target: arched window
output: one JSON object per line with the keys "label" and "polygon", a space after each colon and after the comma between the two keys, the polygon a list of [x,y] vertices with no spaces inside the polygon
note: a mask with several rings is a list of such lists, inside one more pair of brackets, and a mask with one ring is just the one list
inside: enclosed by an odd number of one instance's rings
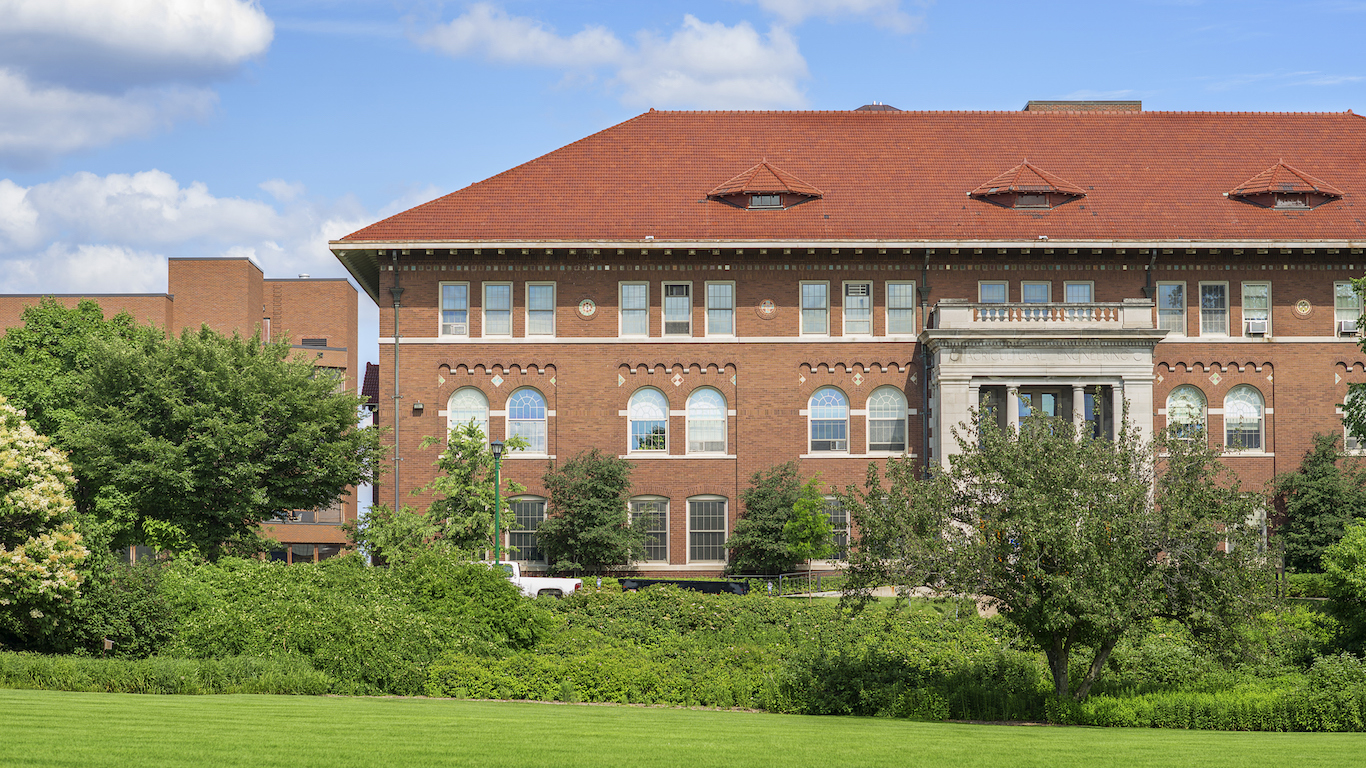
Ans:
{"label": "arched window", "polygon": [[488,398],[479,390],[472,387],[457,389],[449,398],[447,408],[447,427],[448,433],[473,421],[483,434],[486,440],[489,436]]}
{"label": "arched window", "polygon": [[719,391],[709,388],[700,388],[691,394],[687,402],[687,419],[688,453],[714,453],[725,454],[727,447],[727,405],[724,397]]}
{"label": "arched window", "polygon": [[520,436],[526,439],[529,444],[523,451],[530,454],[547,454],[547,412],[545,399],[536,389],[524,388],[514,392],[508,401],[507,432],[509,437]]}
{"label": "arched window", "polygon": [[1175,388],[1169,395],[1167,402],[1167,425],[1171,428],[1174,435],[1180,438],[1190,438],[1206,429],[1206,399],[1200,389],[1190,385],[1183,385]]}
{"label": "arched window", "polygon": [[633,393],[628,406],[629,432],[628,452],[651,451],[666,452],[669,408],[667,400],[661,392],[652,388],[643,388]]}
{"label": "arched window", "polygon": [[906,451],[907,400],[903,392],[895,387],[887,386],[876,389],[869,398],[867,406],[868,414],[868,450],[875,452],[893,452],[902,453]]}
{"label": "arched window", "polygon": [[817,390],[812,396],[809,402],[809,443],[811,452],[844,452],[848,450],[848,401],[844,394],[838,389],[828,387]]}
{"label": "arched window", "polygon": [[1230,390],[1224,401],[1224,418],[1227,447],[1234,450],[1263,451],[1263,427],[1264,401],[1259,391],[1248,385],[1239,385]]}

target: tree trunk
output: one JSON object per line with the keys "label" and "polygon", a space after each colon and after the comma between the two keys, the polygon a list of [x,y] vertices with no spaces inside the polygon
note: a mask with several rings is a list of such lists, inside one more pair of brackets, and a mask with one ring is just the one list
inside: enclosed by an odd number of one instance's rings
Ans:
{"label": "tree trunk", "polygon": [[1083,701],[1087,696],[1118,640],[1118,636],[1106,640],[1097,650],[1092,662],[1075,695],[1077,701]]}
{"label": "tree trunk", "polygon": [[1053,677],[1056,695],[1060,698],[1070,696],[1070,690],[1069,673],[1068,669],[1070,650],[1070,644],[1064,636],[1059,634],[1054,634],[1051,645],[1045,649],[1049,667]]}

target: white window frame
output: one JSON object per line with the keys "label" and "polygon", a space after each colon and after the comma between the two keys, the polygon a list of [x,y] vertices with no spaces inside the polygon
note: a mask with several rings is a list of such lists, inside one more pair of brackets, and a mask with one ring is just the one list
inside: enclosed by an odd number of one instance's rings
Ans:
{"label": "white window frame", "polygon": [[[1095,294],[1095,286],[1094,281],[1086,280],[1069,280],[1064,282],[1064,288],[1063,299],[1064,303],[1096,303]],[[1083,286],[1087,286],[1091,298],[1085,302],[1072,302],[1068,296],[1068,289],[1073,286]]]}
{"label": "white window frame", "polygon": [[[884,332],[886,336],[908,336],[915,335],[917,326],[916,317],[916,310],[919,303],[914,281],[892,280],[885,283]],[[911,303],[909,307],[910,319],[910,331],[892,332],[892,306],[891,295],[893,286],[908,286],[910,289]]]}
{"label": "white window frame", "polygon": [[[686,563],[726,563],[725,545],[729,537],[729,499],[723,496],[707,494],[700,494],[688,497],[685,501],[685,506],[687,538],[687,553]],[[693,530],[692,502],[722,502],[722,540],[721,544],[722,556],[718,559],[701,559],[693,557],[694,546],[693,539],[694,533],[715,533],[716,529]]]}
{"label": "white window frame", "polygon": [[[439,283],[438,294],[438,336],[448,338],[468,338],[470,334],[470,283],[466,281],[443,281]],[[444,301],[445,286],[465,287],[465,333],[447,333],[446,329]],[[266,319],[266,337],[269,338],[269,320]]]}
{"label": "white window frame", "polygon": [[[1197,303],[1200,313],[1200,336],[1217,337],[1229,337],[1230,308],[1229,281],[1199,281],[1197,289]],[[1222,332],[1215,331],[1205,332],[1204,314],[1205,310],[1203,303],[1204,290],[1205,286],[1222,286],[1224,294],[1224,302],[1223,315],[1224,319]]]}
{"label": "white window frame", "polygon": [[[848,393],[837,387],[831,386],[823,386],[812,392],[807,401],[807,426],[806,437],[808,454],[837,455],[849,453],[849,438],[851,413],[852,409]],[[812,433],[812,424],[816,419],[814,413],[814,403],[816,395],[826,390],[831,390],[837,392],[843,397],[845,410],[844,420],[844,448],[815,449],[813,444],[816,440]],[[822,421],[835,421],[832,419],[818,419]]]}
{"label": "white window frame", "polygon": [[[708,337],[735,337],[737,333],[736,324],[737,320],[736,303],[737,290],[735,281],[707,281],[704,284],[705,302],[704,335]],[[731,305],[729,311],[731,331],[727,333],[723,332],[714,332],[711,327],[711,311],[724,311],[719,309],[713,310],[711,303],[711,286],[728,286],[730,290],[730,297]]]}
{"label": "white window frame", "polygon": [[463,392],[475,392],[483,398],[483,409],[482,418],[476,415],[475,420],[482,428],[486,443],[490,440],[490,402],[487,394],[477,387],[465,386],[455,389],[448,398],[446,407],[447,429],[447,442],[451,431],[458,426],[463,426],[468,420],[459,420],[451,406],[457,396]]}
{"label": "white window frame", "polygon": [[[1010,299],[1009,282],[1004,280],[978,280],[978,292],[977,303],[1009,303]],[[1000,302],[989,302],[984,299],[983,288],[987,286],[995,286],[997,285],[1002,286],[1004,291],[1004,299]]]}
{"label": "white window frame", "polygon": [[[513,283],[509,281],[484,281],[481,285],[481,337],[508,338],[513,337],[513,313],[515,309],[515,303],[513,293]],[[508,329],[506,333],[490,333],[488,320],[489,314],[489,296],[488,289],[494,286],[506,286],[508,290],[508,300],[507,319]],[[500,312],[504,310],[495,310]]]}
{"label": "white window frame", "polygon": [[1160,302],[1163,286],[1181,286],[1182,302],[1180,309],[1180,319],[1179,328],[1168,329],[1170,336],[1186,336],[1188,327],[1187,310],[1189,303],[1189,296],[1186,281],[1158,281],[1156,285],[1156,304],[1155,309],[1157,313],[1156,321],[1158,329],[1162,329],[1162,314],[1163,308]]}
{"label": "white window frame", "polygon": [[[799,333],[803,336],[826,337],[830,336],[830,309],[831,305],[829,287],[829,281],[799,281],[799,290],[798,312],[799,318]],[[808,331],[806,327],[806,312],[804,288],[808,285],[824,287],[824,304],[823,308],[825,329],[821,331]]]}
{"label": "white window frame", "polygon": [[545,558],[536,539],[536,530],[517,526],[517,515],[514,504],[528,502],[541,504],[541,517],[537,524],[543,523],[547,516],[545,511],[549,501],[544,497],[523,494],[508,499],[508,521],[509,525],[504,534],[505,540],[501,542],[509,554],[511,550],[506,548],[511,547],[514,535],[529,533],[535,550],[541,556],[536,559],[527,559],[520,550],[513,558],[515,562],[530,563],[546,563]]}
{"label": "white window frame", "polygon": [[[714,387],[699,387],[690,393],[685,403],[686,445],[686,453],[693,455],[728,455],[729,421],[729,403],[724,394]],[[693,398],[703,391],[715,392],[721,399],[722,405],[720,421],[722,426],[722,441],[723,447],[721,451],[693,451],[692,433],[694,420],[691,410],[691,405]],[[705,421],[700,417],[697,421]]]}
{"label": "white window frame", "polygon": [[[556,322],[558,293],[555,281],[527,281],[525,285],[525,337],[554,338],[556,334],[557,323]],[[532,287],[548,286],[551,291],[551,306],[549,310],[550,326],[550,333],[532,333],[532,304],[531,299]]]}
{"label": "white window frame", "polygon": [[[868,338],[874,335],[874,280],[847,280],[842,282],[841,289],[841,335],[848,337]],[[848,291],[850,285],[863,285],[867,287],[866,297],[867,301],[867,309],[866,320],[868,328],[867,333],[854,333],[849,330],[850,321],[849,314],[849,298]]]}
{"label": "white window frame", "polygon": [[[1362,306],[1361,297],[1355,293],[1351,281],[1334,281],[1334,313],[1333,336],[1340,336],[1339,323],[1344,320],[1359,322],[1362,312]],[[1355,299],[1353,306],[1345,307],[1341,306],[1339,300],[1339,288],[1344,285]],[[1343,315],[1350,312],[1350,317]],[[1358,333],[1362,330],[1358,327]]]}
{"label": "white window frame", "polygon": [[[644,386],[636,389],[627,400],[627,451],[629,455],[645,457],[656,456],[667,456],[670,452],[669,448],[670,418],[670,405],[668,397],[662,390],[652,386]],[[638,396],[642,396],[645,392],[653,392],[663,398],[664,445],[660,448],[647,448],[643,449],[635,447],[635,442],[633,434],[633,426],[636,420],[632,415],[632,407]]]}
{"label": "white window frame", "polygon": [[[909,455],[909,400],[901,389],[892,385],[875,387],[869,394],[865,404],[865,453],[872,455]],[[901,451],[889,451],[885,449],[874,449],[872,441],[872,425],[874,420],[873,416],[872,399],[882,390],[891,390],[901,395],[901,404],[899,416],[903,431],[903,446]],[[892,421],[889,419],[877,419],[877,421]]]}
{"label": "white window frame", "polygon": [[[653,563],[668,563],[670,559],[670,499],[663,496],[645,494],[631,497],[628,502],[629,518],[633,526],[638,515],[649,513],[645,511],[636,511],[634,507],[638,503],[656,504],[662,506],[662,514],[664,523],[662,532],[663,540],[664,555],[662,559],[649,557],[648,551],[649,539],[647,538],[647,545],[646,555],[642,562]],[[661,532],[653,531],[647,533],[647,537]]]}
{"label": "white window frame", "polygon": [[[1223,442],[1226,451],[1241,453],[1266,453],[1266,441],[1267,409],[1265,395],[1253,385],[1241,384],[1232,388],[1225,394],[1222,411],[1224,421],[1223,430]],[[1240,389],[1250,390],[1256,394],[1260,400],[1260,412],[1258,422],[1258,447],[1252,448],[1231,445],[1228,440],[1230,408],[1230,397]]]}
{"label": "white window frame", "polygon": [[1247,318],[1247,288],[1253,286],[1265,286],[1267,305],[1265,312],[1266,330],[1264,336],[1269,337],[1273,335],[1271,320],[1272,312],[1272,287],[1270,281],[1243,281],[1240,286],[1240,294],[1241,298],[1240,305],[1241,335],[1245,337],[1252,337],[1248,330],[1248,320],[1261,318]]}
{"label": "white window frame", "polygon": [[[835,553],[832,557],[828,558],[827,562],[840,562],[847,561],[849,549],[851,529],[849,510],[844,508],[839,497],[829,495],[824,497],[825,502],[824,509],[830,524]],[[832,507],[842,513],[843,521],[842,526],[837,527],[834,518]]]}
{"label": "white window frame", "polygon": [[[620,281],[618,285],[618,337],[647,338],[650,334],[649,323],[650,283],[646,281]],[[630,311],[642,312],[645,320],[645,333],[625,333],[624,324],[627,310],[624,299],[625,286],[643,286],[645,290],[645,305],[643,309],[631,309]]]}
{"label": "white window frame", "polygon": [[[1192,384],[1183,384],[1173,388],[1169,393],[1165,402],[1166,425],[1169,429],[1178,425],[1173,418],[1174,414],[1173,399],[1178,393],[1185,389],[1192,390],[1197,393],[1203,403],[1199,416],[1199,421],[1195,424],[1201,432],[1208,433],[1209,398],[1200,387]],[[1184,435],[1178,437],[1185,439]]]}
{"label": "white window frame", "polygon": [[[509,394],[502,413],[504,417],[504,435],[509,437],[513,435],[512,425],[513,419],[511,413],[511,401],[517,394],[525,390],[533,391],[539,395],[545,407],[543,419],[539,420],[542,425],[544,433],[545,451],[537,451],[534,445],[522,450],[510,451],[505,454],[505,458],[509,456],[521,458],[530,457],[534,459],[549,456],[549,419],[553,414],[546,394],[535,387],[525,386],[519,387]],[[518,419],[517,421],[533,422],[538,420],[530,419]]]}
{"label": "white window frame", "polygon": [[[1051,281],[1041,280],[1027,280],[1021,281],[1020,288],[1020,303],[1043,304],[1052,303],[1051,286]],[[1026,288],[1034,286],[1042,286],[1044,290],[1044,298],[1042,302],[1027,301],[1026,296]]]}
{"label": "white window frame", "polygon": [[[693,300],[692,281],[664,281],[661,285],[661,333],[663,337],[673,337],[684,338],[693,336]],[[669,301],[668,290],[670,286],[686,286],[688,293],[687,299],[688,303],[687,320],[688,329],[686,333],[668,332],[668,307]]]}

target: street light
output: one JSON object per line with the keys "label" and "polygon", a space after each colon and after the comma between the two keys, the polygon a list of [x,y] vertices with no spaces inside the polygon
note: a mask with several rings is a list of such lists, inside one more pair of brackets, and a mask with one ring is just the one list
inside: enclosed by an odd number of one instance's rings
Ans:
{"label": "street light", "polygon": [[500,472],[501,456],[505,445],[500,441],[494,441],[489,445],[494,460],[495,480],[495,512],[494,516],[495,528],[495,539],[494,546],[495,564],[499,563],[500,559],[501,532],[500,521],[500,489],[501,483]]}

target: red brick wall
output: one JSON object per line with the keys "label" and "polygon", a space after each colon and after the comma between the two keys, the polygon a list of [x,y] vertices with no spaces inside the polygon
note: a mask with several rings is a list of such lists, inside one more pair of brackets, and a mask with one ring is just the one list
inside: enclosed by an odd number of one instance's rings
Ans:
{"label": "red brick wall", "polygon": [[5,329],[22,325],[22,315],[25,308],[36,305],[45,297],[54,298],[65,306],[74,307],[82,300],[94,300],[100,304],[107,318],[123,312],[130,314],[140,323],[151,324],[164,328],[170,324],[173,311],[172,298],[166,294],[16,294],[0,295],[0,334]]}

